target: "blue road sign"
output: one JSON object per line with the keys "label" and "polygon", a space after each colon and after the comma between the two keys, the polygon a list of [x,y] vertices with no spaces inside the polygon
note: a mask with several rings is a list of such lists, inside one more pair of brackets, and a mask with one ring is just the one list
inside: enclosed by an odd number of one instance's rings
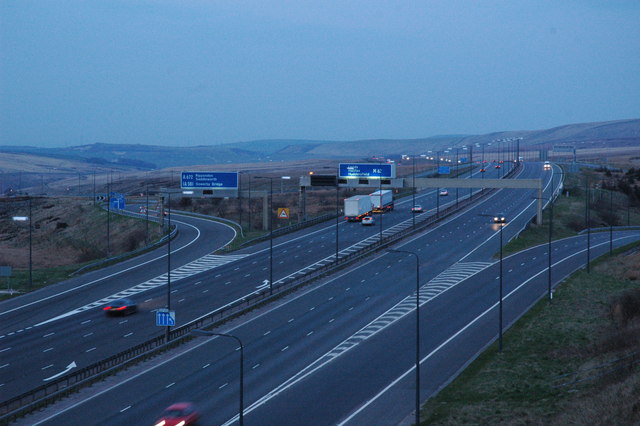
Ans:
{"label": "blue road sign", "polygon": [[124,209],[125,207],[125,199],[124,194],[118,193],[111,193],[110,196],[110,207],[113,209]]}
{"label": "blue road sign", "polygon": [[396,172],[395,163],[386,163],[382,164],[370,163],[339,163],[339,177],[344,178],[396,178]]}
{"label": "blue road sign", "polygon": [[238,189],[238,172],[181,172],[181,189]]}
{"label": "blue road sign", "polygon": [[450,167],[448,166],[439,166],[438,169],[438,174],[450,174]]}
{"label": "blue road sign", "polygon": [[467,162],[467,158],[466,157],[462,157],[459,159],[461,163],[465,163]]}
{"label": "blue road sign", "polygon": [[175,326],[175,311],[169,311],[166,309],[161,309],[156,312],[156,326]]}

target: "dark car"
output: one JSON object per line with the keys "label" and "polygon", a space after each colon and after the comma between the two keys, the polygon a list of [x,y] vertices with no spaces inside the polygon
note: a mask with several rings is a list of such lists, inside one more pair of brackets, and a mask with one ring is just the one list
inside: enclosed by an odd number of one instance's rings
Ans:
{"label": "dark car", "polygon": [[111,315],[128,315],[137,312],[137,304],[133,300],[126,298],[121,298],[113,301],[103,308],[106,314]]}
{"label": "dark car", "polygon": [[506,223],[506,217],[504,213],[497,213],[493,218],[493,222],[496,223]]}
{"label": "dark car", "polygon": [[192,425],[196,424],[200,416],[198,411],[193,403],[187,402],[179,402],[181,403],[176,403],[166,408],[161,415],[161,417],[153,424],[156,426],[163,426]]}

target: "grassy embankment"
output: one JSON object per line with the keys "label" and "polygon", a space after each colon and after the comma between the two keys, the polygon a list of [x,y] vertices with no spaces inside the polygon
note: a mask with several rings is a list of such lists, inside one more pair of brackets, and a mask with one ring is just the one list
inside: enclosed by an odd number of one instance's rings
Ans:
{"label": "grassy embankment", "polygon": [[[446,388],[424,405],[422,411],[422,424],[558,424],[640,424],[640,288],[640,254],[627,248],[614,251],[614,257],[605,256],[593,263],[591,273],[579,271],[562,284],[555,293],[552,305],[544,298],[504,334],[504,348],[501,354],[495,344],[482,354]],[[581,219],[584,226],[585,192],[580,190],[580,176],[567,175],[570,196],[559,199],[554,209],[553,239],[575,234]],[[507,251],[512,252],[548,241],[547,217],[544,226],[533,226],[508,245]],[[597,207],[592,213],[592,226],[599,226]],[[635,211],[630,217],[631,224],[639,224],[638,215]]]}
{"label": "grassy embankment", "polygon": [[[111,257],[125,254],[138,249],[162,237],[164,233],[159,225],[150,222],[148,228],[145,220],[127,217],[111,213],[109,217],[105,211],[90,201],[64,198],[58,199],[32,198],[31,252],[33,285],[29,289],[29,222],[19,222],[8,220],[0,222],[0,265],[10,266],[13,274],[7,279],[3,278],[0,284],[4,290],[11,289],[19,293],[37,289],[68,278],[71,273],[83,266]],[[27,200],[18,200],[3,203],[0,207],[9,218],[15,214],[28,216]],[[109,229],[109,236],[107,245],[107,229]],[[4,298],[12,296],[3,293]]]}

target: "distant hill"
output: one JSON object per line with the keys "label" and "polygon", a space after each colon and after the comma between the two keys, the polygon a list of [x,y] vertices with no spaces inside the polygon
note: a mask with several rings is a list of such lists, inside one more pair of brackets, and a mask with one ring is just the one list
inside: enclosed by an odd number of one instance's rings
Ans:
{"label": "distant hill", "polygon": [[640,118],[605,122],[571,124],[542,130],[509,131],[478,135],[444,135],[415,139],[383,139],[348,141],[306,140],[259,140],[207,146],[172,147],[136,144],[121,145],[101,143],[61,148],[0,146],[0,152],[19,156],[30,155],[30,160],[20,161],[9,160],[5,155],[4,161],[0,160],[0,172],[30,171],[34,173],[43,173],[59,164],[65,164],[64,168],[73,171],[79,167],[85,170],[99,169],[110,170],[150,170],[171,167],[182,167],[199,165],[294,161],[320,159],[362,159],[374,156],[398,156],[402,154],[419,154],[433,151],[491,142],[497,139],[521,137],[521,149],[537,149],[558,144],[572,144],[585,147],[640,146]]}

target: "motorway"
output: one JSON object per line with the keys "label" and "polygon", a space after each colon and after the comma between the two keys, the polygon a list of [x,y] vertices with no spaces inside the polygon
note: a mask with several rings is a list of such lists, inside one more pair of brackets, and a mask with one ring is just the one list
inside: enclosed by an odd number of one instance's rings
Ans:
{"label": "motorway", "polygon": [[[161,334],[163,330],[155,325],[155,310],[167,306],[167,262],[166,249],[160,248],[150,253],[103,270],[93,272],[5,302],[0,303],[2,355],[0,386],[5,399],[29,390],[72,368],[86,366]],[[178,326],[256,291],[269,277],[269,251],[266,242],[225,256],[210,255],[213,251],[225,245],[234,235],[233,229],[215,222],[184,216],[171,218],[179,227],[179,238],[172,243],[171,266],[171,306],[177,313]],[[324,224],[276,240],[273,253],[274,281],[295,274],[316,262],[330,262],[335,254],[335,226]],[[339,223],[339,248],[346,253],[355,250],[365,241],[378,236],[378,227],[367,228],[355,223]],[[125,318],[105,318],[101,307],[119,297],[131,297],[138,301],[141,313]],[[399,210],[379,221],[385,229],[410,218],[408,200],[398,203]],[[417,202],[434,206],[435,190],[419,195]],[[31,358],[25,359],[23,353],[29,353]]]}
{"label": "motorway", "polygon": [[[415,258],[396,253],[386,253],[371,259],[315,286],[219,331],[233,333],[243,340],[245,347],[245,381],[246,421],[250,424],[396,424],[412,410],[412,363],[415,350],[414,323]],[[511,220],[503,229],[505,242],[516,234],[533,215],[532,191],[501,190],[470,211],[459,214],[425,233],[401,244],[401,249],[415,251],[421,257],[421,322],[423,329],[420,352],[423,356],[421,398],[425,399],[450,379],[497,336],[497,264],[493,256],[499,249],[498,229],[485,216],[495,213],[498,204]],[[208,417],[203,424],[222,424],[237,419],[238,353],[232,339],[196,339],[185,354],[159,361],[151,372],[128,377],[125,372],[113,379],[120,384],[66,409],[57,409],[27,420],[53,424],[61,420],[86,423],[90,415],[100,423],[124,424],[147,418],[149,422],[163,407],[180,398],[196,401]],[[506,327],[546,292],[546,249],[544,245],[504,259],[504,318]],[[584,236],[553,243],[554,284],[585,263]],[[591,259],[608,250],[608,235],[593,234]],[[638,233],[616,231],[614,245],[618,246],[638,239]],[[521,177],[539,176],[540,169],[525,167]],[[314,242],[332,246],[330,240]],[[191,282],[189,286],[194,288],[203,283]]]}

